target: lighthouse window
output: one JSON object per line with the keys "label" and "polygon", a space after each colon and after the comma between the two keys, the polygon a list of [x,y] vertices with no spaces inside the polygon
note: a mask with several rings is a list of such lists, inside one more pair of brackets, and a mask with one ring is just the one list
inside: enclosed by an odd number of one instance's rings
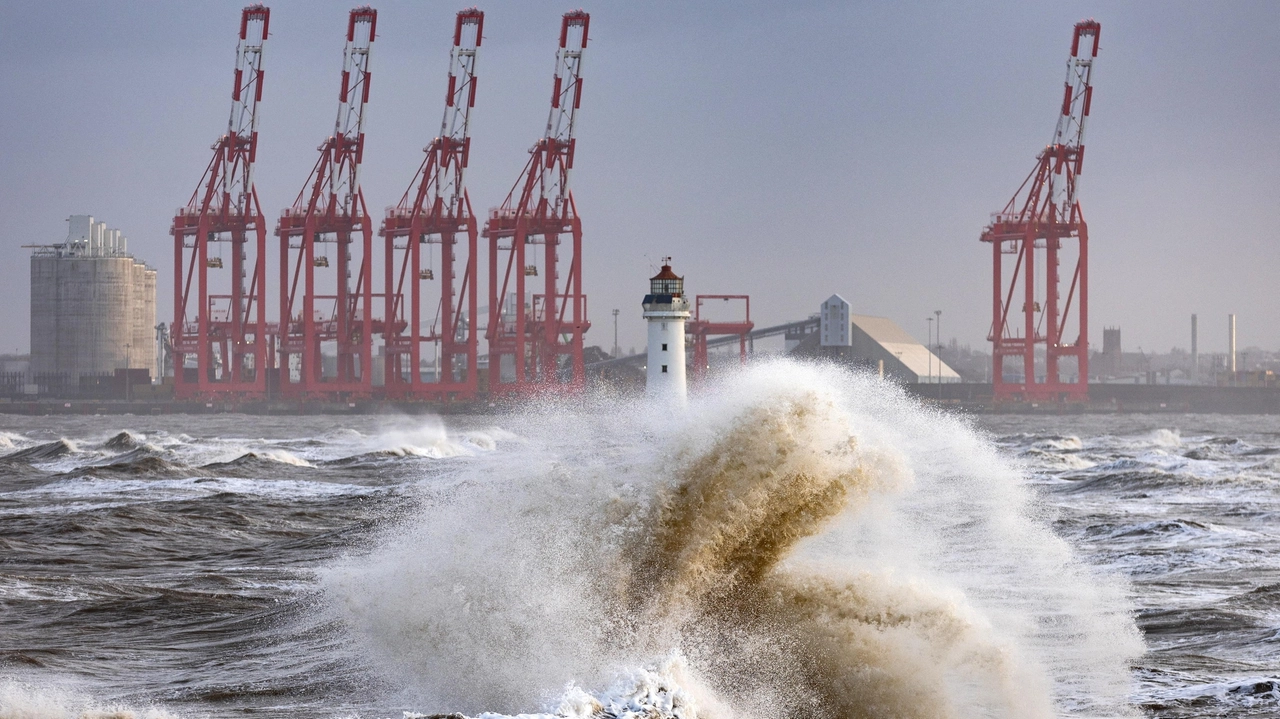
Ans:
{"label": "lighthouse window", "polygon": [[663,343],[661,346],[662,351],[666,351],[668,350],[668,346],[667,343]]}
{"label": "lighthouse window", "polygon": [[663,373],[667,373],[668,371],[668,366],[666,365],[662,365],[661,368],[661,372]]}

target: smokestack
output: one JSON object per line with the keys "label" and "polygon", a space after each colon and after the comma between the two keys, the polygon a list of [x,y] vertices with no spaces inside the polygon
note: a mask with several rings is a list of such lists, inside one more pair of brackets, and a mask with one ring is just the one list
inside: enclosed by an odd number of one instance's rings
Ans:
{"label": "smokestack", "polygon": [[1237,370],[1237,360],[1236,321],[1236,314],[1229,314],[1229,350],[1228,369],[1233,375]]}
{"label": "smokestack", "polygon": [[1198,362],[1198,338],[1197,315],[1193,313],[1191,316],[1191,367],[1193,380],[1198,378],[1199,363]]}

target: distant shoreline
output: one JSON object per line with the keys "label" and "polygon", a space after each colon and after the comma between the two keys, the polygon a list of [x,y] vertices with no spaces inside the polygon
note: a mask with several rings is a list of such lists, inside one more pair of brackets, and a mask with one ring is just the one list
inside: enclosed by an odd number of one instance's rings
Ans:
{"label": "distant shoreline", "polygon": [[[949,384],[907,384],[902,387],[910,395],[941,408],[976,414],[1095,414],[1163,413],[1280,414],[1280,387],[1234,387],[1220,386],[1091,384],[1089,402],[1027,402],[993,403],[991,385],[983,383],[953,383]],[[252,415],[421,415],[492,414],[517,409],[523,403],[515,399],[445,403],[421,402],[394,402],[366,399],[343,402],[295,400],[248,401],[222,400],[211,401],[62,399],[0,400],[0,414],[23,415],[151,415],[240,413]]]}
{"label": "distant shoreline", "polygon": [[1088,402],[1054,402],[1038,401],[993,403],[991,384],[979,383],[954,383],[950,384],[911,384],[903,386],[912,395],[939,405],[982,414],[1087,414],[1149,413],[1280,414],[1280,387],[1217,386],[1144,384],[1090,384]]}

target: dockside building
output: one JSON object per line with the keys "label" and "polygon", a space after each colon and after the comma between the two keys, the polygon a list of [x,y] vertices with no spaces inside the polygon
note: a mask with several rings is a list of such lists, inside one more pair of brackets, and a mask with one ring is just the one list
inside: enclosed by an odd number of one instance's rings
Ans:
{"label": "dockside building", "polygon": [[128,253],[127,240],[121,232],[87,215],[71,216],[67,240],[60,244],[36,247],[31,257],[31,381],[45,390],[72,389],[85,383],[85,378],[110,376],[123,369],[133,375],[142,369],[155,378],[156,271]]}

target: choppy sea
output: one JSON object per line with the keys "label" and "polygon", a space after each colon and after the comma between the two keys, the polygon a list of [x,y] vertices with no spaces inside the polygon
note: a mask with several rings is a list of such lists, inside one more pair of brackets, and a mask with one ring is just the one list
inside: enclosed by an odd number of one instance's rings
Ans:
{"label": "choppy sea", "polygon": [[0,719],[152,716],[395,717],[453,712],[596,717],[1097,716],[1280,717],[1280,417],[1193,415],[986,416],[968,419],[923,408],[890,385],[836,371],[777,363],[725,380],[681,410],[624,401],[537,406],[519,414],[464,417],[0,416]]}

